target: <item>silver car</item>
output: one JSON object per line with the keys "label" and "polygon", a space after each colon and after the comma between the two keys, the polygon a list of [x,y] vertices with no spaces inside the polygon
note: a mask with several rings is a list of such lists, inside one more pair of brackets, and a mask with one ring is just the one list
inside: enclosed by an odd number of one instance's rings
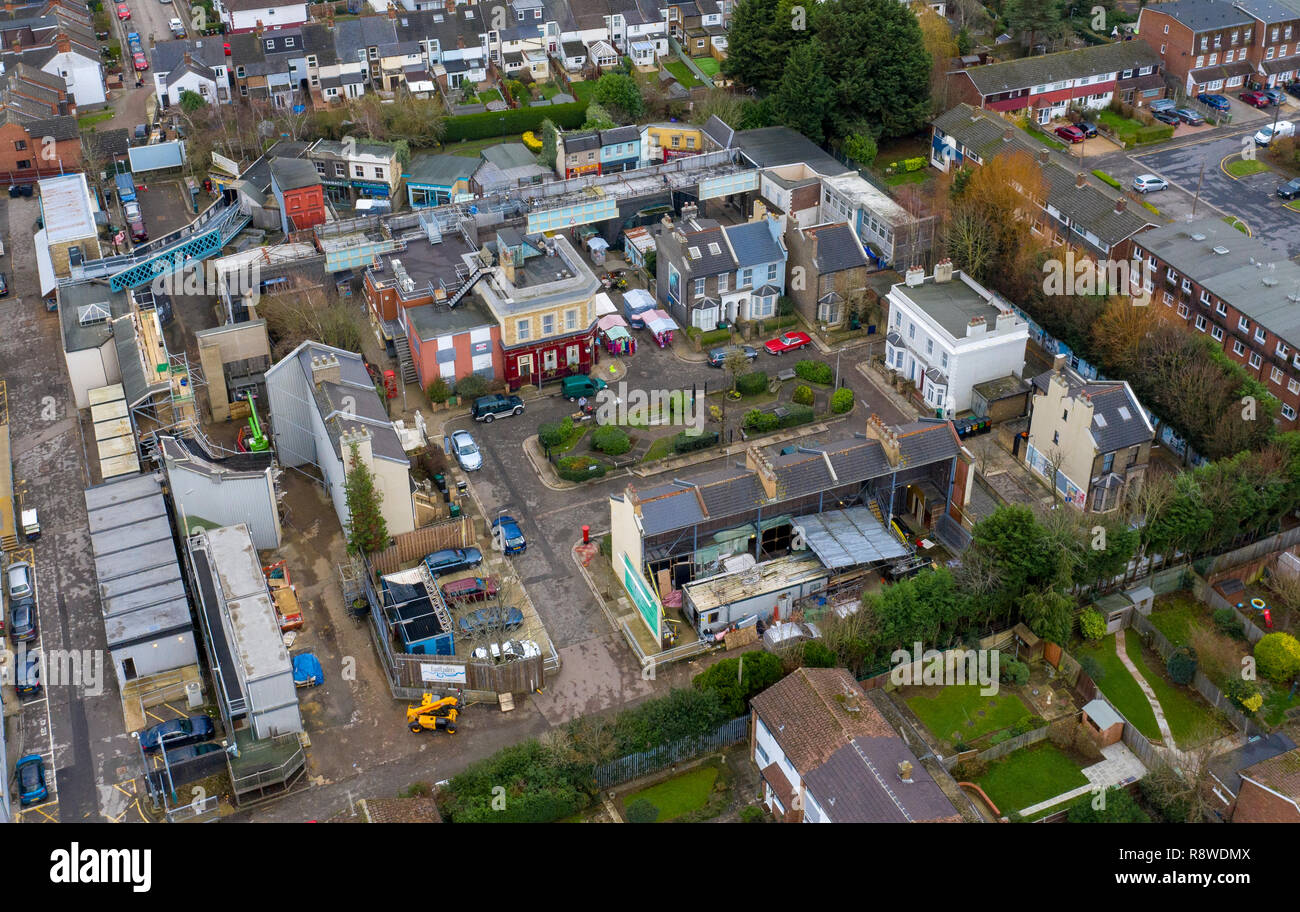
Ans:
{"label": "silver car", "polygon": [[472,435],[463,430],[454,432],[451,439],[452,450],[461,466],[465,471],[470,472],[480,469],[482,465],[482,455]]}
{"label": "silver car", "polygon": [[24,562],[18,562],[9,566],[6,575],[8,593],[11,599],[21,599],[34,596],[34,582],[31,564]]}
{"label": "silver car", "polygon": [[1168,189],[1168,183],[1165,179],[1153,174],[1143,174],[1134,178],[1132,188],[1139,193],[1146,193]]}

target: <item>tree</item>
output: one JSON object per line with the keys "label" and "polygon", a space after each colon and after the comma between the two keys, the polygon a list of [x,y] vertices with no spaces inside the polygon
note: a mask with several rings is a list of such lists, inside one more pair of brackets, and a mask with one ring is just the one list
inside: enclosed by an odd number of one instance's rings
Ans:
{"label": "tree", "polygon": [[180,94],[180,103],[182,110],[188,113],[192,113],[202,108],[207,106],[207,102],[196,92],[189,90],[183,90]]}
{"label": "tree", "polygon": [[1195,650],[1188,646],[1180,646],[1172,653],[1167,661],[1166,669],[1172,681],[1176,684],[1185,686],[1191,684],[1197,670],[1197,658]]}
{"label": "tree", "polygon": [[1032,632],[1045,639],[1058,644],[1063,644],[1068,641],[1073,624],[1072,612],[1073,602],[1059,591],[1050,590],[1043,592],[1029,592],[1020,601],[1020,616]]}
{"label": "tree", "polygon": [[952,60],[959,55],[959,47],[948,21],[928,6],[917,6],[916,13],[924,47],[932,62],[929,77],[930,96],[936,114],[948,109],[947,98],[948,73],[952,66]]}
{"label": "tree", "polygon": [[[1088,794],[1079,799],[1067,812],[1067,820],[1071,823],[1151,823],[1150,818],[1126,789],[1118,786],[1112,786],[1099,795]],[[1008,4],[1014,0],[1007,0]]]}
{"label": "tree", "polygon": [[598,428],[592,435],[592,447],[611,456],[619,456],[629,451],[632,445],[629,436],[623,429],[613,425],[605,425]]}
{"label": "tree", "polygon": [[[592,101],[613,112],[617,112],[625,121],[635,121],[645,110],[640,90],[634,78],[620,73],[605,73],[597,82],[592,95]],[[592,117],[588,108],[588,119]]]}
{"label": "tree", "polygon": [[733,129],[738,128],[746,104],[746,100],[727,89],[716,88],[709,91],[705,98],[693,104],[691,122],[698,125],[706,123],[711,117],[716,116]]}
{"label": "tree", "polygon": [[1106,636],[1106,622],[1102,614],[1094,609],[1088,609],[1079,614],[1079,622],[1080,632],[1089,642],[1096,643]]}
{"label": "tree", "polygon": [[273,357],[277,359],[289,353],[304,341],[311,340],[349,351],[360,351],[362,344],[360,322],[356,309],[348,306],[335,299],[324,300],[318,289],[307,288],[258,298],[254,306],[256,316],[265,319]]}
{"label": "tree", "polygon": [[996,252],[995,230],[991,221],[973,206],[963,206],[954,211],[945,228],[944,239],[947,253],[957,266],[978,281],[985,282],[993,271]]}
{"label": "tree", "polygon": [[973,48],[973,43],[968,29],[963,25],[957,33],[956,40],[957,51],[958,55],[963,56],[969,55]]}
{"label": "tree", "polygon": [[1282,632],[1267,633],[1254,647],[1254,656],[1261,674],[1275,683],[1284,684],[1288,682],[1300,672],[1300,641],[1290,634]]}
{"label": "tree", "polygon": [[814,639],[804,642],[801,662],[804,667],[820,668],[829,668],[836,667],[837,661],[834,652],[819,640]]}
{"label": "tree", "polygon": [[543,166],[549,168],[555,168],[557,153],[557,129],[554,123],[549,119],[544,119],[540,127],[543,142],[543,146],[539,156],[539,163]]}
{"label": "tree", "polygon": [[741,716],[746,710],[750,699],[785,676],[781,661],[775,654],[761,651],[748,651],[738,658],[722,660],[693,678],[692,683],[697,690],[714,692],[721,698],[723,706],[732,717]]}
{"label": "tree", "polygon": [[748,369],[749,360],[743,348],[739,346],[728,347],[724,360],[724,368],[731,377],[733,394],[737,392],[738,377]]}
{"label": "tree", "polygon": [[825,126],[834,101],[833,87],[826,73],[824,63],[825,52],[820,42],[815,39],[794,47],[773,96],[773,107],[779,122],[802,134],[815,143],[820,144],[825,140]]}
{"label": "tree", "polygon": [[660,810],[646,798],[638,798],[626,806],[625,815],[629,823],[653,823],[657,822]]}
{"label": "tree", "polygon": [[794,7],[798,5],[790,0],[741,0],[734,9],[728,32],[728,55],[721,65],[722,73],[744,86],[765,94],[773,90],[781,77],[785,63],[794,47],[812,36],[807,12],[797,13]]}
{"label": "tree", "polygon": [[869,168],[874,162],[878,153],[878,147],[873,137],[868,133],[853,133],[844,138],[843,152],[861,168]]}
{"label": "tree", "polygon": [[1009,30],[1025,35],[1025,44],[1031,51],[1035,45],[1035,38],[1044,33],[1052,33],[1059,28],[1062,18],[1061,0],[1004,0],[1002,11]]}
{"label": "tree", "polygon": [[368,465],[360,460],[358,444],[352,443],[349,448],[349,466],[345,479],[345,498],[348,511],[347,531],[349,553],[360,555],[378,552],[388,546],[389,538],[386,522],[381,509],[383,494],[375,487],[373,475]]}
{"label": "tree", "polygon": [[586,109],[586,119],[582,127],[583,130],[593,130],[608,129],[616,126],[616,122],[607,110],[596,102],[591,102]]}

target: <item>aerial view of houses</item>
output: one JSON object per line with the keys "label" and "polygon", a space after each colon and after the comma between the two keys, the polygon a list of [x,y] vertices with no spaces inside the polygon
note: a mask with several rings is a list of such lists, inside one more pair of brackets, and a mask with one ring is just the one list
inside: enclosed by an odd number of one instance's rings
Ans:
{"label": "aerial view of houses", "polygon": [[[0,822],[821,823],[1300,823],[1300,0],[948,0],[828,0],[806,7],[769,0],[6,0],[0,23],[0,311],[0,754]],[[1248,856],[1126,856],[1106,839],[1078,837],[1085,883],[1196,860],[1173,884],[1241,874]],[[971,852],[1043,844],[1028,827],[1006,826]]]}

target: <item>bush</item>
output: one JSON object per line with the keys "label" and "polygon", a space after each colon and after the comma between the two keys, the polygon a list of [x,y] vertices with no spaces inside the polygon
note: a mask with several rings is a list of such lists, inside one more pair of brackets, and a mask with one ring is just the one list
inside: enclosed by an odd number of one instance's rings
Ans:
{"label": "bush", "polygon": [[903,162],[905,171],[910,173],[918,171],[927,166],[927,160],[925,157],[906,158]]}
{"label": "bush", "polygon": [[752,409],[745,414],[743,421],[744,430],[764,433],[777,429],[781,424],[781,419],[773,413],[762,411],[758,409]]}
{"label": "bush", "polygon": [[828,385],[834,380],[832,368],[826,363],[814,360],[801,360],[796,364],[794,369],[797,376],[812,383]]}
{"label": "bush", "polygon": [[1106,636],[1106,621],[1099,611],[1092,609],[1085,609],[1079,616],[1080,631],[1089,642],[1097,642]]}
{"label": "bush", "polygon": [[1098,169],[1092,171],[1093,175],[1107,184],[1117,189],[1122,188],[1122,183],[1117,179],[1110,175],[1106,172]]}
{"label": "bush", "polygon": [[739,812],[740,823],[764,823],[766,818],[766,814],[763,808],[759,805],[748,805]]}
{"label": "bush", "polygon": [[811,406],[799,405],[795,404],[788,407],[788,414],[783,418],[778,419],[778,426],[782,428],[794,427],[812,421],[815,417],[815,413]]}
{"label": "bush", "polygon": [[784,677],[783,663],[775,654],[755,650],[744,653],[741,658],[724,659],[693,678],[693,686],[698,690],[717,694],[729,717],[738,717],[745,713],[750,699]]}
{"label": "bush", "polygon": [[1222,633],[1237,639],[1245,639],[1243,622],[1231,608],[1223,608],[1214,610],[1212,618],[1216,628]]}
{"label": "bush", "polygon": [[1259,671],[1267,678],[1277,683],[1286,683],[1300,671],[1300,643],[1290,634],[1278,632],[1265,635],[1255,646],[1254,655]]}
{"label": "bush", "polygon": [[472,114],[454,116],[446,118],[446,130],[443,143],[453,143],[462,140],[474,140],[521,134],[525,131],[539,132],[542,121],[548,119],[561,129],[571,130],[580,127],[585,120],[586,105],[580,101],[567,104],[521,108],[497,112],[486,111]]}
{"label": "bush", "polygon": [[1000,677],[1003,682],[1018,685],[1027,685],[1030,675],[1030,670],[1028,664],[1014,659],[1003,663],[1000,667]]}
{"label": "bush", "polygon": [[437,404],[445,403],[451,395],[451,389],[443,378],[439,377],[432,382],[426,389],[426,394],[430,402]]}
{"label": "bush", "polygon": [[679,454],[693,452],[704,449],[717,443],[719,436],[718,431],[712,431],[692,436],[683,431],[676,435],[673,444],[674,451]]}
{"label": "bush", "polygon": [[837,658],[834,652],[819,640],[809,640],[804,643],[802,661],[803,667],[820,668],[835,668],[838,664]]}
{"label": "bush", "polygon": [[736,381],[736,390],[743,395],[755,395],[766,391],[768,384],[768,375],[762,371],[752,371],[739,376]]}
{"label": "bush", "polygon": [[1185,686],[1192,683],[1197,669],[1196,651],[1189,646],[1181,646],[1172,653],[1167,662],[1167,672],[1174,683]]}
{"label": "bush", "polygon": [[611,456],[621,455],[631,450],[632,444],[627,433],[622,429],[613,425],[603,425],[592,433],[592,444],[594,448]]}
{"label": "bush", "polygon": [[659,809],[646,799],[640,797],[625,808],[625,815],[629,823],[656,823],[659,815]]}
{"label": "bush", "polygon": [[[454,776],[443,791],[447,799],[442,809],[448,820],[465,823],[484,822],[551,822],[573,814],[585,807],[590,798],[582,789],[590,774],[577,768],[558,752],[550,749],[534,738],[503,749]],[[494,800],[499,794],[496,787],[505,783],[508,793],[504,809]]]}
{"label": "bush", "polygon": [[853,390],[847,387],[843,387],[835,392],[832,396],[831,401],[831,409],[834,414],[842,414],[852,410],[855,400],[855,395]]}
{"label": "bush", "polygon": [[1162,141],[1171,138],[1174,133],[1174,125],[1154,124],[1142,127],[1135,131],[1134,136],[1136,144],[1144,144]]}
{"label": "bush", "polygon": [[1252,714],[1262,706],[1263,698],[1258,686],[1255,681],[1233,677],[1226,682],[1223,691],[1232,703],[1245,712]]}
{"label": "bush", "polygon": [[471,400],[484,395],[489,391],[490,381],[476,374],[470,374],[456,381],[455,386],[455,393],[463,399]]}
{"label": "bush", "polygon": [[568,456],[560,459],[556,464],[557,475],[566,481],[580,482],[603,477],[607,470],[605,465],[598,460],[584,456]]}
{"label": "bush", "polygon": [[539,425],[538,432],[539,441],[544,447],[553,448],[563,445],[572,433],[573,423],[571,418],[566,417],[558,422],[546,422]]}
{"label": "bush", "polygon": [[1103,667],[1091,656],[1082,658],[1079,663],[1083,672],[1095,683],[1100,682],[1105,674]]}
{"label": "bush", "polygon": [[792,395],[792,403],[810,406],[814,403],[814,394],[810,387],[803,385],[799,385],[794,391]]}
{"label": "bush", "polygon": [[1026,715],[1017,721],[1011,729],[1013,736],[1019,736],[1038,729],[1044,727],[1047,723],[1043,717],[1035,715]]}
{"label": "bush", "polygon": [[731,329],[723,328],[700,333],[698,337],[702,347],[707,348],[730,342],[732,337]]}
{"label": "bush", "polygon": [[1094,807],[1096,796],[1090,793],[1085,795],[1069,808],[1066,819],[1071,823],[1151,823],[1150,818],[1128,791],[1121,787],[1113,786],[1101,794],[1101,808]]}

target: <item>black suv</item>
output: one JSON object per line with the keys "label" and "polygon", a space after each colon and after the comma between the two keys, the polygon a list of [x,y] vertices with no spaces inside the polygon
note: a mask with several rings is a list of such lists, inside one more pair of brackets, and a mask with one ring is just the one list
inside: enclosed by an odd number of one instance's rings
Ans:
{"label": "black suv", "polygon": [[1290,200],[1300,196],[1300,178],[1295,178],[1278,187],[1276,192],[1278,197],[1283,199]]}
{"label": "black suv", "polygon": [[497,416],[518,416],[524,412],[524,404],[520,396],[512,395],[495,394],[476,398],[471,407],[471,415],[477,421],[492,422]]}

